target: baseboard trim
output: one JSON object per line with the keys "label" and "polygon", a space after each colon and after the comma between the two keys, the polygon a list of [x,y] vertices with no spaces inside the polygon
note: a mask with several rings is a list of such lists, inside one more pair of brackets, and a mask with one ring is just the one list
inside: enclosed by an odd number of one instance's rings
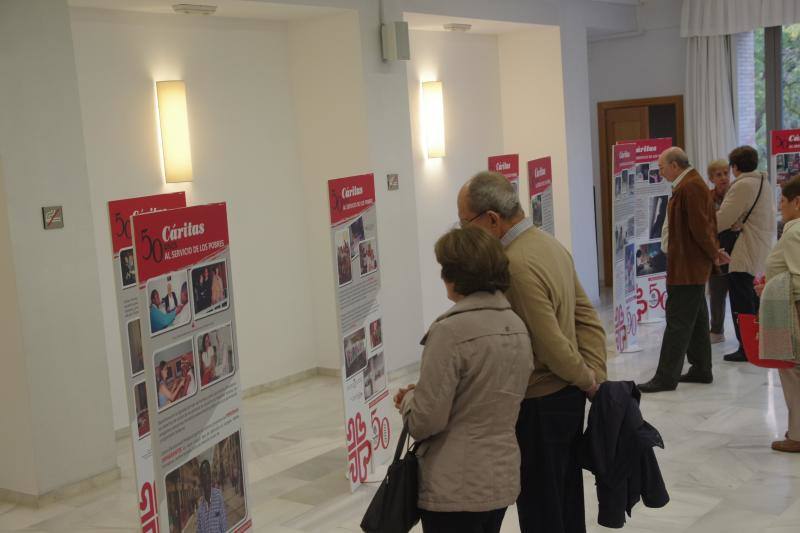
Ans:
{"label": "baseboard trim", "polygon": [[121,471],[118,465],[114,467],[104,472],[85,479],[48,492],[41,495],[36,495],[0,488],[0,501],[3,501],[34,508],[39,508],[53,503],[79,494],[95,488],[100,488],[121,478]]}

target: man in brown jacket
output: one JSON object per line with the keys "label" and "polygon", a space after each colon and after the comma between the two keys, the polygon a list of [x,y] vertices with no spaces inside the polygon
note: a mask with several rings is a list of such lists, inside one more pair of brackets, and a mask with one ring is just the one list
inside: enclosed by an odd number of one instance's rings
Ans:
{"label": "man in brown jacket", "polygon": [[606,376],[606,336],[598,315],[580,284],[569,252],[553,237],[535,227],[522,211],[516,191],[502,175],[483,171],[467,182],[458,195],[458,212],[461,225],[478,225],[502,241],[510,263],[511,285],[506,295],[513,309],[524,321],[531,337],[534,365],[517,424],[517,436],[521,452],[521,490],[517,503],[521,532],[569,533],[585,531],[582,473],[577,458],[578,443],[582,433],[586,396],[591,397]]}
{"label": "man in brown jacket", "polygon": [[[666,323],[656,375],[649,382],[639,385],[641,392],[656,392],[674,390],[679,382],[709,383],[713,381],[708,309],[704,289],[715,266],[729,261],[726,253],[718,248],[715,213],[711,194],[703,178],[691,167],[684,151],[673,146],[662,153],[658,160],[660,174],[672,184],[673,192],[668,204],[667,224],[662,232],[662,249],[666,240],[667,262],[667,286]],[[686,374],[681,375],[685,355],[692,366]]]}

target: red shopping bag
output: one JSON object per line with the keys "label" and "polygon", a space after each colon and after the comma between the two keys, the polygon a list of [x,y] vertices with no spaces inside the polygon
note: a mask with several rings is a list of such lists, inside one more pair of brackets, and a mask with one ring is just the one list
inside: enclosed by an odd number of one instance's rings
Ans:
{"label": "red shopping bag", "polygon": [[755,366],[766,368],[792,368],[797,364],[792,361],[788,361],[764,359],[759,359],[759,325],[757,316],[750,314],[739,314],[738,316],[741,341],[748,361]]}

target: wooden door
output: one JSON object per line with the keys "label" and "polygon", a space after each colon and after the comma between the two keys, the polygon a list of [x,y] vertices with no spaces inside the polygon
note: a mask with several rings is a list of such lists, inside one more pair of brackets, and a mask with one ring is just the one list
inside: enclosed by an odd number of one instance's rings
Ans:
{"label": "wooden door", "polygon": [[603,244],[604,286],[613,286],[612,217],[613,207],[612,203],[613,179],[611,153],[614,144],[624,141],[653,138],[671,137],[675,146],[683,146],[683,97],[675,96],[647,99],[630,100],[598,103],[599,153],[601,180],[601,209]]}

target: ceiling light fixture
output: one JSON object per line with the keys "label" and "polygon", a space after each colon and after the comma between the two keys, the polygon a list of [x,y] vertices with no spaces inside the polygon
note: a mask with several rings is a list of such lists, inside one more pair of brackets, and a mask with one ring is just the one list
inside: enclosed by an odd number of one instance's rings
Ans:
{"label": "ceiling light fixture", "polygon": [[217,9],[217,6],[213,5],[178,4],[174,4],[172,7],[173,11],[178,14],[193,15],[211,15],[215,13]]}
{"label": "ceiling light fixture", "polygon": [[472,28],[472,24],[460,23],[448,23],[443,25],[443,28],[448,31],[459,32],[467,32]]}

